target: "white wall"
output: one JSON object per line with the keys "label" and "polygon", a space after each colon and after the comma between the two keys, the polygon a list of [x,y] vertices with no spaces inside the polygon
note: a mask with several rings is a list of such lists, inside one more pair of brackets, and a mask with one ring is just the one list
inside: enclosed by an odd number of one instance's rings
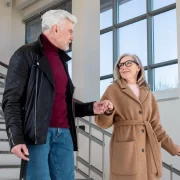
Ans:
{"label": "white wall", "polygon": [[14,51],[20,46],[24,44],[25,40],[25,27],[23,23],[22,22],[22,18],[19,12],[15,11],[17,10],[11,7],[13,6],[7,7],[5,1],[0,1],[0,22],[1,26],[0,31],[0,41],[1,39],[0,48],[0,60],[7,64],[9,63],[9,60]]}
{"label": "white wall", "polygon": [[83,1],[81,0],[72,0],[72,13],[77,17],[78,21],[77,25],[75,27],[74,36],[74,40],[72,48],[72,77],[73,82],[76,88],[75,91],[75,97],[80,100],[84,102],[98,100],[100,95],[99,94],[100,84],[99,80],[100,76],[100,23],[100,0]]}

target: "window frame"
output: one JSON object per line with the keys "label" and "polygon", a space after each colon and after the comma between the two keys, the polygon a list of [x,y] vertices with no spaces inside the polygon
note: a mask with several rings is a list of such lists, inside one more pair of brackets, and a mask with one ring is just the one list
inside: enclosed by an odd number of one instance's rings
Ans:
{"label": "window frame", "polygon": [[[153,5],[152,7],[153,0],[146,0],[146,13],[123,22],[118,23],[119,9],[119,5],[118,0],[113,0],[112,3],[112,14],[113,22],[112,26],[105,28],[100,30],[100,35],[102,35],[111,31],[112,31],[113,39],[113,69],[118,57],[119,52],[119,47],[118,43],[119,37],[118,30],[122,27],[138,22],[142,20],[147,20],[147,65],[143,67],[145,68],[143,69],[147,70],[148,79],[148,83],[151,85],[150,86],[153,91],[155,90],[155,79],[154,74],[153,72],[155,68],[163,67],[171,65],[176,64],[178,63],[178,59],[171,59],[167,61],[153,64],[153,60],[154,56],[153,47],[154,44],[153,39],[153,17],[160,14],[176,9],[176,3],[175,3],[153,10]],[[101,76],[99,80],[103,80],[108,79],[113,77],[113,74],[106,74],[108,75]]]}

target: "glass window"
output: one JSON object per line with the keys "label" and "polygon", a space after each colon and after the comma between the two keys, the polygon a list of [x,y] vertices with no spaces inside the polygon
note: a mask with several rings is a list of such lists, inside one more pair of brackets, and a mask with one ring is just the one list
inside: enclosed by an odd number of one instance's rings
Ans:
{"label": "glass window", "polygon": [[113,82],[113,78],[108,78],[110,79],[101,80],[100,83],[100,97],[102,97],[102,96],[109,85]]}
{"label": "glass window", "polygon": [[172,4],[176,2],[176,0],[153,0],[153,8],[154,10],[168,5]]}
{"label": "glass window", "polygon": [[122,22],[138,16],[146,13],[146,0],[118,0],[119,6],[119,22]]}
{"label": "glass window", "polygon": [[135,54],[140,58],[144,66],[148,65],[147,64],[147,31],[146,20],[145,20],[123,27],[119,29],[119,41],[120,55],[124,53],[128,53]]}
{"label": "glass window", "polygon": [[41,33],[41,20],[37,20],[37,21],[31,23],[27,25],[26,30],[26,43],[30,43],[36,41]]}
{"label": "glass window", "polygon": [[145,78],[148,83],[148,72],[149,71],[145,70]]}
{"label": "glass window", "polygon": [[166,61],[174,59],[177,59],[177,35],[176,16],[176,10],[172,10],[165,13],[158,15],[154,17],[154,58],[155,62],[153,63],[157,63]]}
{"label": "glass window", "polygon": [[154,69],[155,88],[155,91],[164,90],[172,88],[177,88],[178,86],[178,64],[173,64],[175,65],[171,65],[167,66]]}
{"label": "glass window", "polygon": [[100,3],[101,3],[100,12],[101,12],[100,15],[100,29],[102,29],[106,28],[110,26],[112,26],[112,0],[101,0]]}
{"label": "glass window", "polygon": [[[68,71],[71,78],[72,78],[72,60],[69,60],[67,63],[68,67]],[[67,53],[72,59],[72,51],[71,51]]]}
{"label": "glass window", "polygon": [[112,31],[107,33],[106,33],[100,36],[100,76],[109,75],[107,74],[112,74],[113,70],[113,57],[112,52],[113,54],[112,39]]}

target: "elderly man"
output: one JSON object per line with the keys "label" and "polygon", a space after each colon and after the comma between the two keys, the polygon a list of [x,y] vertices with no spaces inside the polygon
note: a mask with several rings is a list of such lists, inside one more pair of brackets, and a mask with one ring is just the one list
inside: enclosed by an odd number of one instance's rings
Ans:
{"label": "elderly man", "polygon": [[99,102],[94,102],[78,104],[77,102],[73,102],[74,87],[68,73],[67,62],[71,58],[64,52],[69,49],[69,45],[74,39],[73,35],[74,27],[77,21],[76,17],[65,11],[61,10],[51,10],[42,15],[42,33],[36,42],[20,47],[13,55],[10,61],[9,67],[7,75],[6,83],[2,106],[5,116],[8,137],[12,153],[22,159],[20,180],[74,180],[74,163],[73,150],[78,151],[74,116],[79,117],[97,114],[107,113],[113,109],[111,102],[107,101]]}

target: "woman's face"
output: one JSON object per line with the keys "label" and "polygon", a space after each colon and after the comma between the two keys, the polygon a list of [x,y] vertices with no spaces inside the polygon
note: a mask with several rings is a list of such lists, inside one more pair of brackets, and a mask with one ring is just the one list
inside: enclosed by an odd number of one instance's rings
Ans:
{"label": "woman's face", "polygon": [[133,57],[129,56],[124,56],[126,57],[123,57],[120,61],[118,65],[120,74],[122,78],[126,80],[128,82],[137,82],[137,77],[140,70],[140,68],[137,62]]}

